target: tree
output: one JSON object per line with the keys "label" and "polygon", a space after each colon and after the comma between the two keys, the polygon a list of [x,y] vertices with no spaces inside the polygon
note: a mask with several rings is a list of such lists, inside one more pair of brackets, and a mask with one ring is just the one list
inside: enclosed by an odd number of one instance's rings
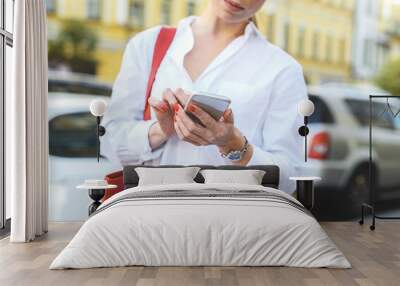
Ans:
{"label": "tree", "polygon": [[75,20],[66,20],[63,24],[60,32],[55,40],[49,40],[49,62],[50,66],[57,66],[61,64],[64,64],[70,67],[72,71],[77,72],[95,74],[97,65],[97,61],[95,57],[95,52],[97,47],[98,39],[96,33],[81,21]]}
{"label": "tree", "polygon": [[383,66],[376,79],[376,82],[380,87],[394,95],[400,96],[400,57],[389,62]]}

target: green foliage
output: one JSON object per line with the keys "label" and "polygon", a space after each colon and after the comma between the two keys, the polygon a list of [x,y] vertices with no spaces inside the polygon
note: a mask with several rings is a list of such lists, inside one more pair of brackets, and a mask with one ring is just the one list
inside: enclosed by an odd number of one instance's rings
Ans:
{"label": "green foliage", "polygon": [[97,64],[97,60],[95,58],[95,52],[97,47],[98,39],[96,33],[83,22],[76,20],[67,20],[62,23],[61,31],[55,40],[49,40],[48,46],[49,54],[48,53],[50,66],[56,66],[60,64],[64,64],[70,67],[72,71],[84,73],[95,73]]}
{"label": "green foliage", "polygon": [[380,72],[379,73],[376,79],[376,82],[380,87],[394,95],[400,96],[400,58],[391,61],[384,65]]}

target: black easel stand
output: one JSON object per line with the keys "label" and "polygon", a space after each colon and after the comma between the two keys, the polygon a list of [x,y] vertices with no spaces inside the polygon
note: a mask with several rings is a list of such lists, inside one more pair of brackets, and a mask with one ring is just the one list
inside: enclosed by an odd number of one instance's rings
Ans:
{"label": "black easel stand", "polygon": [[[400,219],[400,217],[388,217],[380,216],[376,215],[376,199],[374,182],[372,180],[373,175],[372,172],[372,132],[372,102],[374,98],[384,98],[388,100],[390,98],[399,98],[398,96],[384,95],[370,95],[369,98],[369,187],[371,203],[363,203],[361,207],[361,219],[359,222],[360,226],[364,224],[364,219],[366,210],[368,209],[371,211],[372,219],[372,223],[370,226],[370,230],[375,230],[375,219],[391,220],[395,220]],[[393,114],[395,118],[399,113]]]}

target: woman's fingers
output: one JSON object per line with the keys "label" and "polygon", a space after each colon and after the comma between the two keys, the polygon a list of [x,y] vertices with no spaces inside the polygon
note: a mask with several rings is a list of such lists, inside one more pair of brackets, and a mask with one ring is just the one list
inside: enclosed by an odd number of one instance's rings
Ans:
{"label": "woman's fingers", "polygon": [[182,134],[183,138],[180,138],[184,140],[188,139],[200,145],[208,145],[209,143],[205,137],[206,133],[207,135],[207,130],[192,121],[181,107],[180,107],[176,113],[175,117],[175,121],[178,125]]}
{"label": "woman's fingers", "polygon": [[207,145],[206,142],[197,136],[191,133],[187,129],[182,122],[177,119],[174,124],[176,132],[178,136],[181,140],[186,141],[196,146]]}
{"label": "woman's fingers", "polygon": [[194,122],[193,121],[186,113],[181,107],[176,114],[176,118],[175,120],[180,124],[183,135],[200,144],[201,145],[208,145],[212,143],[214,139],[214,136],[212,132],[206,128],[205,128]]}
{"label": "woman's fingers", "polygon": [[150,97],[148,101],[151,107],[152,106],[155,110],[156,108],[156,111],[165,113],[166,112],[169,110],[169,107],[167,103],[163,101],[161,101],[157,99],[156,98]]}
{"label": "woman's fingers", "polygon": [[183,107],[185,106],[190,96],[190,94],[186,93],[183,89],[179,88],[175,91],[175,95],[178,101],[181,105]]}
{"label": "woman's fingers", "polygon": [[186,93],[185,92],[183,89],[179,88],[174,92],[170,89],[168,88],[163,92],[162,99],[168,103],[172,111],[176,104],[180,104],[183,108],[184,107],[190,95]]}
{"label": "woman's fingers", "polygon": [[172,111],[173,109],[174,111],[174,106],[177,102],[178,103],[177,99],[171,89],[168,88],[163,92],[162,99],[167,102]]}
{"label": "woman's fingers", "polygon": [[192,104],[188,107],[188,111],[195,115],[202,123],[205,127],[212,130],[215,128],[217,121],[213,118],[206,112],[197,106],[196,106]]}
{"label": "woman's fingers", "polygon": [[233,113],[231,108],[228,108],[224,113],[222,117],[221,116],[221,121],[222,121],[226,123],[232,123],[233,125],[234,121],[234,118]]}
{"label": "woman's fingers", "polygon": [[207,129],[194,122],[187,114],[184,110],[183,108],[178,108],[176,114],[177,114],[177,118],[181,121],[190,132],[202,137],[204,136],[207,130]]}
{"label": "woman's fingers", "polygon": [[185,125],[180,118],[177,118],[175,125],[179,130],[181,134],[181,135],[180,139],[186,141],[187,141],[197,146],[206,145],[208,145],[208,142],[199,136],[190,131]]}

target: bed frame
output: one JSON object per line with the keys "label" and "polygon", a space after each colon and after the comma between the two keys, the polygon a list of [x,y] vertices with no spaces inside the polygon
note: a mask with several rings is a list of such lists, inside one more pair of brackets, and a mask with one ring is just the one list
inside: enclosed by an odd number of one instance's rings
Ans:
{"label": "bed frame", "polygon": [[[247,170],[251,169],[262,170],[267,171],[263,178],[262,183],[263,186],[270,187],[278,189],[279,183],[279,167],[274,165],[258,165],[248,166],[244,167],[240,166],[224,165],[220,166],[204,165],[190,165],[192,166],[196,166],[201,168],[202,170],[207,169],[232,170]],[[170,165],[154,166],[134,165],[129,166],[125,166],[123,170],[124,178],[124,189],[135,187],[138,185],[139,178],[135,170],[136,167],[142,167],[155,168],[153,167],[161,168],[182,167],[186,167],[181,165]],[[198,183],[204,183],[204,179],[200,173],[194,179]]]}

